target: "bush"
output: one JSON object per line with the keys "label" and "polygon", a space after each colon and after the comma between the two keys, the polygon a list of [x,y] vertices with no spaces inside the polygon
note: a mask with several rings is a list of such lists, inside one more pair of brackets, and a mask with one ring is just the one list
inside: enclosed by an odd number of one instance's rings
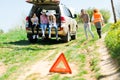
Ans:
{"label": "bush", "polygon": [[[110,51],[111,56],[116,59],[118,59],[116,60],[120,61],[120,21],[119,21],[116,23],[111,25],[110,31],[108,33],[105,39],[106,44]],[[120,63],[120,62],[119,62],[119,63]]]}

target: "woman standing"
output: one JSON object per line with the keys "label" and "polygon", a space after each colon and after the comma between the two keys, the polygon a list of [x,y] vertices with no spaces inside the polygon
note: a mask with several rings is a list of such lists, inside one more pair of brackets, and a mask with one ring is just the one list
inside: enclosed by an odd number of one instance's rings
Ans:
{"label": "woman standing", "polygon": [[96,27],[96,28],[99,38],[103,37],[101,35],[101,31],[103,20],[102,14],[100,13],[98,9],[94,9],[93,12],[92,21]]}
{"label": "woman standing", "polygon": [[80,19],[81,17],[84,24],[84,29],[86,37],[87,40],[88,38],[87,29],[89,31],[93,39],[94,37],[93,32],[91,30],[90,18],[88,13],[86,13],[86,12],[83,8],[81,11]]}

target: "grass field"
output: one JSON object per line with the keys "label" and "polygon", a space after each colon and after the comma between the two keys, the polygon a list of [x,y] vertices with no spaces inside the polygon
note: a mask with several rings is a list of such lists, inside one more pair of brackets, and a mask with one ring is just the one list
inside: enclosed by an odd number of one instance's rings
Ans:
{"label": "grass field", "polygon": [[[55,40],[46,41],[38,40],[38,42],[34,44],[29,43],[26,37],[26,33],[24,29],[16,29],[4,34],[1,34],[0,37],[0,62],[4,64],[6,67],[6,72],[0,76],[0,80],[17,80],[18,76],[23,73],[18,71],[22,70],[27,67],[31,65],[42,59],[50,53],[50,51],[54,51],[55,52],[46,59],[48,61],[52,61],[59,52],[64,52],[65,56],[69,63],[75,64],[77,67],[77,74],[73,76],[67,76],[61,77],[60,75],[62,74],[54,74],[48,78],[51,80],[86,80],[85,74],[86,75],[90,75],[90,71],[86,70],[87,65],[90,69],[91,71],[92,72],[96,74],[91,74],[93,78],[97,78],[99,75],[97,73],[99,69],[97,67],[97,63],[99,60],[97,57],[98,55],[95,50],[89,50],[90,47],[93,46],[96,48],[95,44],[94,44],[97,39],[98,41],[98,37],[96,33],[95,27],[92,27],[92,31],[94,32],[95,37],[93,40],[89,34],[89,38],[91,39],[87,40],[85,38],[84,31],[82,26],[80,23],[79,27],[77,35],[78,35],[78,39],[77,40],[73,40],[67,43],[63,43],[60,41],[56,42]],[[109,24],[104,27],[103,28],[103,33],[104,33],[109,30],[108,29],[110,25]],[[91,60],[89,61],[88,59],[91,55],[93,57],[89,59]],[[92,65],[88,66],[90,61]],[[33,80],[38,80],[36,79],[30,79]]]}

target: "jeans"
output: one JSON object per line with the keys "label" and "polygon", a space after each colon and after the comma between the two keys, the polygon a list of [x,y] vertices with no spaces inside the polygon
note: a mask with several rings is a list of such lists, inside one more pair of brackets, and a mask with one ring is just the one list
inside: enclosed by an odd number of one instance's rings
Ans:
{"label": "jeans", "polygon": [[58,28],[56,24],[49,24],[49,32],[48,33],[50,38],[51,36],[51,28],[54,27],[55,28],[56,38],[58,38]]}
{"label": "jeans", "polygon": [[101,38],[101,29],[102,25],[101,22],[96,22],[95,24],[97,31],[97,35],[98,33],[99,38]]}
{"label": "jeans", "polygon": [[86,39],[88,39],[87,29],[89,31],[93,39],[94,37],[93,32],[91,30],[91,24],[89,23],[84,23],[84,28]]}
{"label": "jeans", "polygon": [[47,27],[47,24],[40,24],[40,26],[42,30],[42,36],[45,36],[45,32]]}

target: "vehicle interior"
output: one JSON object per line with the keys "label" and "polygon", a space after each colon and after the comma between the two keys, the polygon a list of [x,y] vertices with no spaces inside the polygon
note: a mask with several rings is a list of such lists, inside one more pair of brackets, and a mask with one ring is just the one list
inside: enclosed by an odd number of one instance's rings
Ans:
{"label": "vehicle interior", "polygon": [[37,5],[34,5],[32,8],[30,14],[29,15],[30,19],[35,12],[39,20],[39,24],[40,22],[40,17],[42,9],[44,9],[48,11],[51,10],[55,11],[55,14],[54,14],[56,17],[56,22],[59,28],[60,24],[60,13],[59,6],[53,5],[52,6],[50,5],[45,6],[47,5],[39,5],[41,6]]}

